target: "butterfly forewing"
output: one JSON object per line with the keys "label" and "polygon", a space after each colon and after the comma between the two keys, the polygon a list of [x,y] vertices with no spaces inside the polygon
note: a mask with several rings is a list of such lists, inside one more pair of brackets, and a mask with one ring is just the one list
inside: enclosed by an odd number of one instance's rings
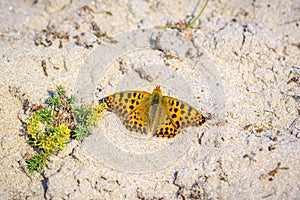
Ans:
{"label": "butterfly forewing", "polygon": [[128,92],[124,92],[116,93],[114,94],[104,98],[99,101],[100,103],[104,103],[105,107],[108,111],[111,111],[118,115],[118,117],[122,119],[126,118],[132,113],[142,104],[143,104],[143,101],[147,101],[147,99],[150,95],[150,93],[139,91],[126,91]]}
{"label": "butterfly forewing", "polygon": [[141,91],[128,91],[124,92],[116,93],[105,98],[98,102],[103,103],[107,110],[113,112],[118,115],[118,117],[122,120],[124,125],[128,130],[137,132],[142,133],[146,133],[146,129],[148,120],[149,120],[149,116],[147,112],[149,113],[149,108],[150,104],[147,102],[150,101],[150,93]]}

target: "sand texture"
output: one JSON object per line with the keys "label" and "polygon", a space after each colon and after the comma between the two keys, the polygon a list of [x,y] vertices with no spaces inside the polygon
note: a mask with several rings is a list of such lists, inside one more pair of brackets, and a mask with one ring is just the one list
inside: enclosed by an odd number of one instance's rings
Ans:
{"label": "sand texture", "polygon": [[[300,5],[300,0],[290,1],[210,1],[204,13],[196,24],[199,28],[181,32],[177,29],[158,29],[154,27],[181,20],[189,20],[201,10],[204,1],[84,1],[57,0],[13,1],[0,1],[0,143],[0,199],[184,199],[300,199]],[[77,98],[76,104],[89,104],[112,93],[129,90],[141,90],[150,92],[159,84],[164,94],[183,100],[210,118],[204,126],[197,128],[187,128],[172,140],[141,137],[137,134],[130,134],[113,113],[107,113],[93,131],[92,135],[81,142],[71,141],[63,152],[59,152],[48,159],[46,169],[41,173],[29,173],[24,160],[35,152],[26,141],[21,121],[26,119],[22,106],[25,98],[36,104],[44,103],[49,91],[53,91],[59,84],[65,86],[69,94],[74,94]]]}

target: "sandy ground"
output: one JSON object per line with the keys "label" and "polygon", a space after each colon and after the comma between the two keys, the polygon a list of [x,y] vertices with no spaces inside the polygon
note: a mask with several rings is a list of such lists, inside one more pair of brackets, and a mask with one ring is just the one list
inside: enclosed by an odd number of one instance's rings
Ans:
{"label": "sandy ground", "polygon": [[[201,19],[200,29],[181,34],[175,29],[168,32],[157,33],[154,27],[183,19],[198,12],[205,2],[143,1],[8,1],[0,1],[0,67],[0,146],[0,199],[300,199],[300,121],[299,117],[300,89],[300,1],[236,1],[211,1]],[[64,85],[70,93],[79,94],[78,91],[85,91],[85,101],[93,101],[94,95],[89,99],[90,91],[98,98],[114,92],[130,89],[151,91],[157,83],[161,85],[165,94],[177,97],[193,105],[212,118],[204,127],[183,131],[174,142],[157,140],[144,141],[138,137],[130,137],[126,134],[115,134],[125,132],[114,115],[108,114],[93,135],[80,143],[73,141],[68,144],[66,150],[51,157],[44,172],[31,174],[26,169],[25,158],[35,152],[26,142],[19,118],[24,118],[21,100],[26,98],[35,103],[42,103],[58,83]],[[162,60],[162,52],[144,46],[158,35],[163,48],[173,48],[178,57]],[[95,33],[105,33],[117,39],[118,43],[97,39]],[[164,65],[173,61],[177,67]],[[147,29],[144,35],[142,29]]]}

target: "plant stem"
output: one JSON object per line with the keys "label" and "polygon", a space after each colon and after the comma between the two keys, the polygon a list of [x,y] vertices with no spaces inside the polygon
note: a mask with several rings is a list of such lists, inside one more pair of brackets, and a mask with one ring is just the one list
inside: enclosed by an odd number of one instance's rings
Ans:
{"label": "plant stem", "polygon": [[208,1],[210,0],[206,0],[205,4],[199,14],[183,29],[186,30],[192,26],[200,17],[201,15],[204,11],[208,4]]}

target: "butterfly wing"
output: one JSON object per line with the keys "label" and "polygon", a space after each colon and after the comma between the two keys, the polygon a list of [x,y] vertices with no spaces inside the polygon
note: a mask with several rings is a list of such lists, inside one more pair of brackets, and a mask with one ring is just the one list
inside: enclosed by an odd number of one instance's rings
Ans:
{"label": "butterfly wing", "polygon": [[159,87],[151,93],[140,91],[135,91],[119,92],[104,98],[99,101],[107,110],[113,112],[122,120],[125,127],[129,130],[145,134],[149,131],[152,131],[154,136],[158,137],[171,138],[175,137],[181,129],[191,126],[201,126],[205,121],[204,116],[194,108],[188,104],[175,98],[161,95],[161,91]]}
{"label": "butterfly wing", "polygon": [[172,138],[176,136],[178,131],[178,130],[174,125],[169,117],[166,117],[164,121],[159,128],[154,131],[154,136],[162,138]]}
{"label": "butterfly wing", "polygon": [[126,92],[119,92],[104,98],[99,101],[100,104],[103,104],[106,109],[114,113],[122,120],[124,125],[128,130],[137,132],[142,133],[147,133],[147,123],[149,120],[149,114],[150,102],[149,104],[151,94],[147,92],[141,91],[128,91]]}
{"label": "butterfly wing", "polygon": [[178,131],[184,128],[191,126],[201,126],[205,121],[205,119],[203,115],[194,108],[188,104],[175,98],[170,97],[166,96],[163,96],[161,103],[165,110],[166,110],[167,116],[162,126],[155,132],[155,136],[162,137],[169,137],[167,138],[174,137],[178,132]]}

